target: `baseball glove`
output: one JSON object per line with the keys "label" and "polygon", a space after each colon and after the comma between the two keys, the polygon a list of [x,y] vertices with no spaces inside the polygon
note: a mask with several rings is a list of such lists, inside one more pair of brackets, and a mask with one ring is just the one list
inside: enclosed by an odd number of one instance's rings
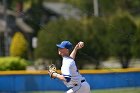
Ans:
{"label": "baseball glove", "polygon": [[50,77],[54,79],[56,77],[53,77],[53,73],[57,73],[56,70],[56,66],[53,64],[52,64],[48,66],[48,69]]}

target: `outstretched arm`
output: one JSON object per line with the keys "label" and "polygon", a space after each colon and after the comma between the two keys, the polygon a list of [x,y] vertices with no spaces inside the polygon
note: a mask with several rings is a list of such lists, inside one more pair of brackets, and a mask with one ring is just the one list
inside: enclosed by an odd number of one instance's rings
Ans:
{"label": "outstretched arm", "polygon": [[62,75],[55,72],[56,73],[52,73],[52,78],[58,78],[58,79],[66,82],[70,82],[71,78],[72,77],[66,77]]}
{"label": "outstretched arm", "polygon": [[54,73],[52,74],[53,78],[57,78],[63,81],[66,81],[65,77],[63,75],[56,73]]}
{"label": "outstretched arm", "polygon": [[81,41],[77,44],[76,45],[70,55],[71,58],[75,59],[76,54],[78,49],[80,49],[84,47],[84,42]]}

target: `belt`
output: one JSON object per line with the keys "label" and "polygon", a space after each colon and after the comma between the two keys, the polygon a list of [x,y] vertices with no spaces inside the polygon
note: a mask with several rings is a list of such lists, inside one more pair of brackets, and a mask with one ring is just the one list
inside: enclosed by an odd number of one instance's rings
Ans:
{"label": "belt", "polygon": [[[85,82],[85,80],[81,80],[81,83]],[[74,84],[74,86],[77,86],[79,84]]]}
{"label": "belt", "polygon": [[81,80],[81,83],[85,82],[85,80]]}

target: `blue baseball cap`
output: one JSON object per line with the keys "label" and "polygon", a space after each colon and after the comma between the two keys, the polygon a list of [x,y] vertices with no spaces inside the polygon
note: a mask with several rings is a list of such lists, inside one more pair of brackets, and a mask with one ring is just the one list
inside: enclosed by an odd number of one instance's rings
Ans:
{"label": "blue baseball cap", "polygon": [[59,48],[65,48],[70,50],[72,48],[72,44],[68,41],[63,41],[59,44],[57,44],[55,45]]}

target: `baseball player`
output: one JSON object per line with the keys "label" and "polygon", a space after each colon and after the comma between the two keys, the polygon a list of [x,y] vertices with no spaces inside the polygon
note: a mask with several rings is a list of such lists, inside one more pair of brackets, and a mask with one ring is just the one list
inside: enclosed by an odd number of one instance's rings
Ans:
{"label": "baseball player", "polygon": [[85,78],[83,77],[82,76],[78,71],[77,66],[76,68],[76,64],[74,60],[78,49],[81,49],[84,45],[84,43],[83,42],[79,42],[74,48],[72,52],[70,53],[71,48],[72,50],[72,44],[68,41],[62,41],[61,43],[56,45],[58,48],[58,54],[62,56],[63,60],[62,59],[61,74],[59,74],[55,72],[56,73],[51,73],[51,77],[56,78],[57,78],[63,81],[65,85],[70,89],[66,92],[64,93],[90,93],[90,87]]}

